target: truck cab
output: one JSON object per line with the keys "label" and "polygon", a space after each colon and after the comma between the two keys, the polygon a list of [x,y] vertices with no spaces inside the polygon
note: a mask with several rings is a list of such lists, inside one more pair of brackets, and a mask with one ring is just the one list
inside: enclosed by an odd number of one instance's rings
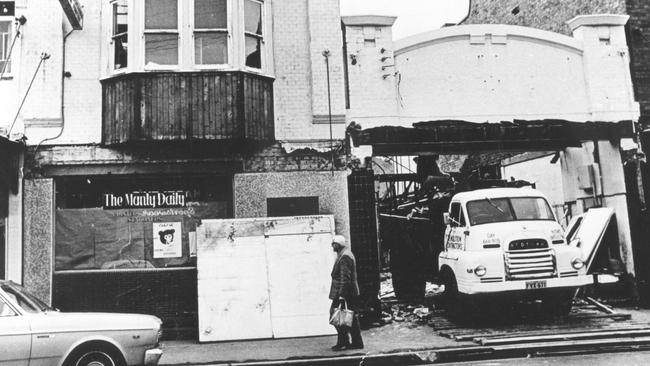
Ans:
{"label": "truck cab", "polygon": [[443,214],[446,226],[443,251],[439,255],[439,269],[447,299],[456,299],[460,296],[474,297],[486,294],[516,295],[541,299],[545,303],[566,313],[570,310],[571,302],[576,289],[592,283],[592,277],[587,275],[580,249],[567,243],[562,227],[558,223],[546,197],[539,191],[527,187],[523,188],[491,188],[459,193],[452,197],[448,212]]}

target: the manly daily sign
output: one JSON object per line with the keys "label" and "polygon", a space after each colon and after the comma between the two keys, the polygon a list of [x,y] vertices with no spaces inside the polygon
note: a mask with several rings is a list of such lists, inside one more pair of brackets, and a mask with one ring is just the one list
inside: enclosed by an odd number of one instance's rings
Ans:
{"label": "the manly daily sign", "polygon": [[148,208],[158,208],[185,207],[186,201],[186,195],[184,191],[138,191],[129,193],[104,193],[102,205],[104,209]]}

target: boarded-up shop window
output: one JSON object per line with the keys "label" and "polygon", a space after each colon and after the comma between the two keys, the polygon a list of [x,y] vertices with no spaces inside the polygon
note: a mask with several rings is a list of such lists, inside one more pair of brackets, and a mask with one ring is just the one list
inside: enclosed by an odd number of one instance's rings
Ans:
{"label": "boarded-up shop window", "polygon": [[[81,178],[63,178],[57,181],[57,202],[55,234],[55,270],[104,270],[145,268],[195,267],[195,232],[202,219],[214,219],[231,217],[230,180],[221,178],[159,177],[128,179],[108,179],[104,177],[85,177]],[[102,205],[102,197],[108,192],[117,194],[126,192],[149,191],[173,191],[186,192],[187,200],[181,207],[154,207],[109,209]]]}
{"label": "boarded-up shop window", "polygon": [[314,215],[319,215],[319,201],[317,196],[310,196],[308,197],[294,197],[272,198],[267,198],[267,216],[270,217],[291,216]]}

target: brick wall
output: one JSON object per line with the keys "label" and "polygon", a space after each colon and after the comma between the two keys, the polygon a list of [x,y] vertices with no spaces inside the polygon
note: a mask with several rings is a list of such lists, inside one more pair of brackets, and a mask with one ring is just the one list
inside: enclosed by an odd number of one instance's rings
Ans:
{"label": "brick wall", "polygon": [[[274,21],[273,31],[275,72],[274,92],[276,135],[277,140],[324,139],[329,138],[329,124],[313,124],[313,116],[328,114],[327,85],[327,70],[322,52],[325,48],[330,50],[330,86],[333,115],[345,115],[342,55],[342,40],[338,2],[333,0],[313,0],[309,2],[301,0],[274,1]],[[344,125],[338,124],[334,126],[334,138],[342,139],[344,135]]]}
{"label": "brick wall", "polygon": [[[24,1],[16,1],[16,17],[24,16],[27,20],[21,30],[21,35],[17,40],[12,53],[12,62],[11,79],[0,80],[0,97],[2,109],[0,113],[0,127],[9,127],[13,121],[21,101],[27,92],[31,79],[35,76],[34,81],[13,129],[11,133],[24,133],[24,120],[51,121],[59,124],[60,112],[59,104],[61,72],[60,62],[61,58],[61,33],[62,11],[58,2],[45,0],[34,0],[29,2],[29,8]],[[40,67],[39,71],[35,74],[43,52],[49,54],[50,58],[44,61]],[[14,40],[12,35],[10,43]]]}
{"label": "brick wall", "polygon": [[631,55],[631,71],[634,84],[636,100],[640,103],[642,124],[650,124],[650,3],[646,0],[627,0],[627,13],[631,17],[628,23],[628,43]]}
{"label": "brick wall", "polygon": [[[398,75],[394,66],[392,32],[391,26],[369,24],[365,25],[358,25],[346,25],[346,40],[349,88],[349,107],[347,117],[349,121],[355,121],[365,128],[391,124],[395,124],[398,118],[398,96],[397,91]],[[351,23],[355,17],[344,17],[344,24],[348,19]]]}
{"label": "brick wall", "polygon": [[[101,138],[101,87],[99,80],[105,67],[108,48],[106,30],[110,17],[102,12],[102,2],[94,0],[81,0],[84,10],[84,29],[71,34],[67,41],[65,71],[61,65],[63,36],[69,29],[64,20],[59,2],[46,0],[31,0],[23,11],[28,19],[21,44],[21,87],[26,87],[39,59],[40,53],[44,51],[52,55],[38,75],[29,99],[24,108],[25,118],[37,120],[27,131],[30,143],[36,144],[44,138],[57,135],[60,128],[61,72],[68,71],[72,75],[65,80],[66,120],[63,135],[55,141],[59,144],[75,144],[98,143]],[[276,135],[278,140],[330,139],[329,124],[313,124],[314,115],[325,115],[329,112],[327,98],[327,70],[322,52],[325,48],[330,50],[330,83],[332,114],[342,119],[345,114],[345,103],[340,12],[337,0],[284,0],[273,2],[272,20],[274,69],[268,72],[275,77],[274,92]],[[343,139],[344,135],[344,123],[334,125],[333,138]],[[0,96],[6,95],[0,85]],[[0,124],[7,124],[3,115]]]}
{"label": "brick wall", "polygon": [[571,31],[565,22],[578,15],[595,14],[625,14],[625,0],[573,0],[569,1],[561,0],[472,0],[472,6],[470,17],[466,20],[466,24],[495,23],[526,26],[570,35]]}
{"label": "brick wall", "polygon": [[335,151],[333,158],[329,152],[319,152],[312,149],[299,151],[287,154],[280,144],[275,145],[244,157],[244,172],[279,172],[302,171],[326,171],[332,169],[332,161],[334,164],[334,169],[339,170],[345,166],[345,155]]}

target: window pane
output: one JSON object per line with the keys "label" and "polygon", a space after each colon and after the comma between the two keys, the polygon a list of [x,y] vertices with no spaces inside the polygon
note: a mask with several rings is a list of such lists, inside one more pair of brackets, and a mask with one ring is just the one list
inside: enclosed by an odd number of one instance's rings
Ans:
{"label": "window pane", "polygon": [[227,45],[227,33],[218,33],[195,33],[195,64],[226,64],[228,60]]}
{"label": "window pane", "polygon": [[511,202],[515,212],[516,218],[519,220],[552,220],[553,218],[552,211],[544,199],[540,198],[512,198]]}
{"label": "window pane", "polygon": [[249,0],[245,0],[245,31],[248,32],[257,34],[262,36],[262,12],[261,3]]}
{"label": "window pane", "polygon": [[126,0],[122,0],[114,3],[113,6],[113,35],[127,32],[128,28],[128,5],[126,4]]}
{"label": "window pane", "polygon": [[145,65],[174,65],[178,64],[178,36],[175,34],[145,34]]}
{"label": "window pane", "polygon": [[195,29],[204,29],[209,28],[214,29],[216,28],[223,29],[227,28],[227,0],[195,0],[195,7],[194,11],[195,21]]}
{"label": "window pane", "polygon": [[114,41],[114,69],[118,69],[122,68],[127,67],[128,54],[127,49],[128,38],[127,34],[124,34],[114,38],[113,43]]}
{"label": "window pane", "polygon": [[467,204],[467,209],[470,222],[471,225],[476,225],[495,222],[513,221],[515,219],[508,203],[508,199],[504,198],[498,198],[496,199],[488,199],[476,201],[472,201]]}
{"label": "window pane", "polygon": [[125,0],[114,2],[113,7],[113,38],[114,56],[113,65],[114,69],[119,69],[127,67],[128,53],[128,7]]}
{"label": "window pane", "polygon": [[245,36],[246,61],[246,66],[254,68],[261,68],[261,51],[260,53],[261,45],[261,40],[255,37],[249,36]]}
{"label": "window pane", "polygon": [[12,40],[9,32],[11,23],[8,21],[1,21],[0,24],[0,72],[5,67],[5,74],[10,73],[11,71],[11,63],[6,60],[8,56],[11,45]]}
{"label": "window pane", "polygon": [[177,29],[178,13],[178,0],[145,0],[145,29]]}

